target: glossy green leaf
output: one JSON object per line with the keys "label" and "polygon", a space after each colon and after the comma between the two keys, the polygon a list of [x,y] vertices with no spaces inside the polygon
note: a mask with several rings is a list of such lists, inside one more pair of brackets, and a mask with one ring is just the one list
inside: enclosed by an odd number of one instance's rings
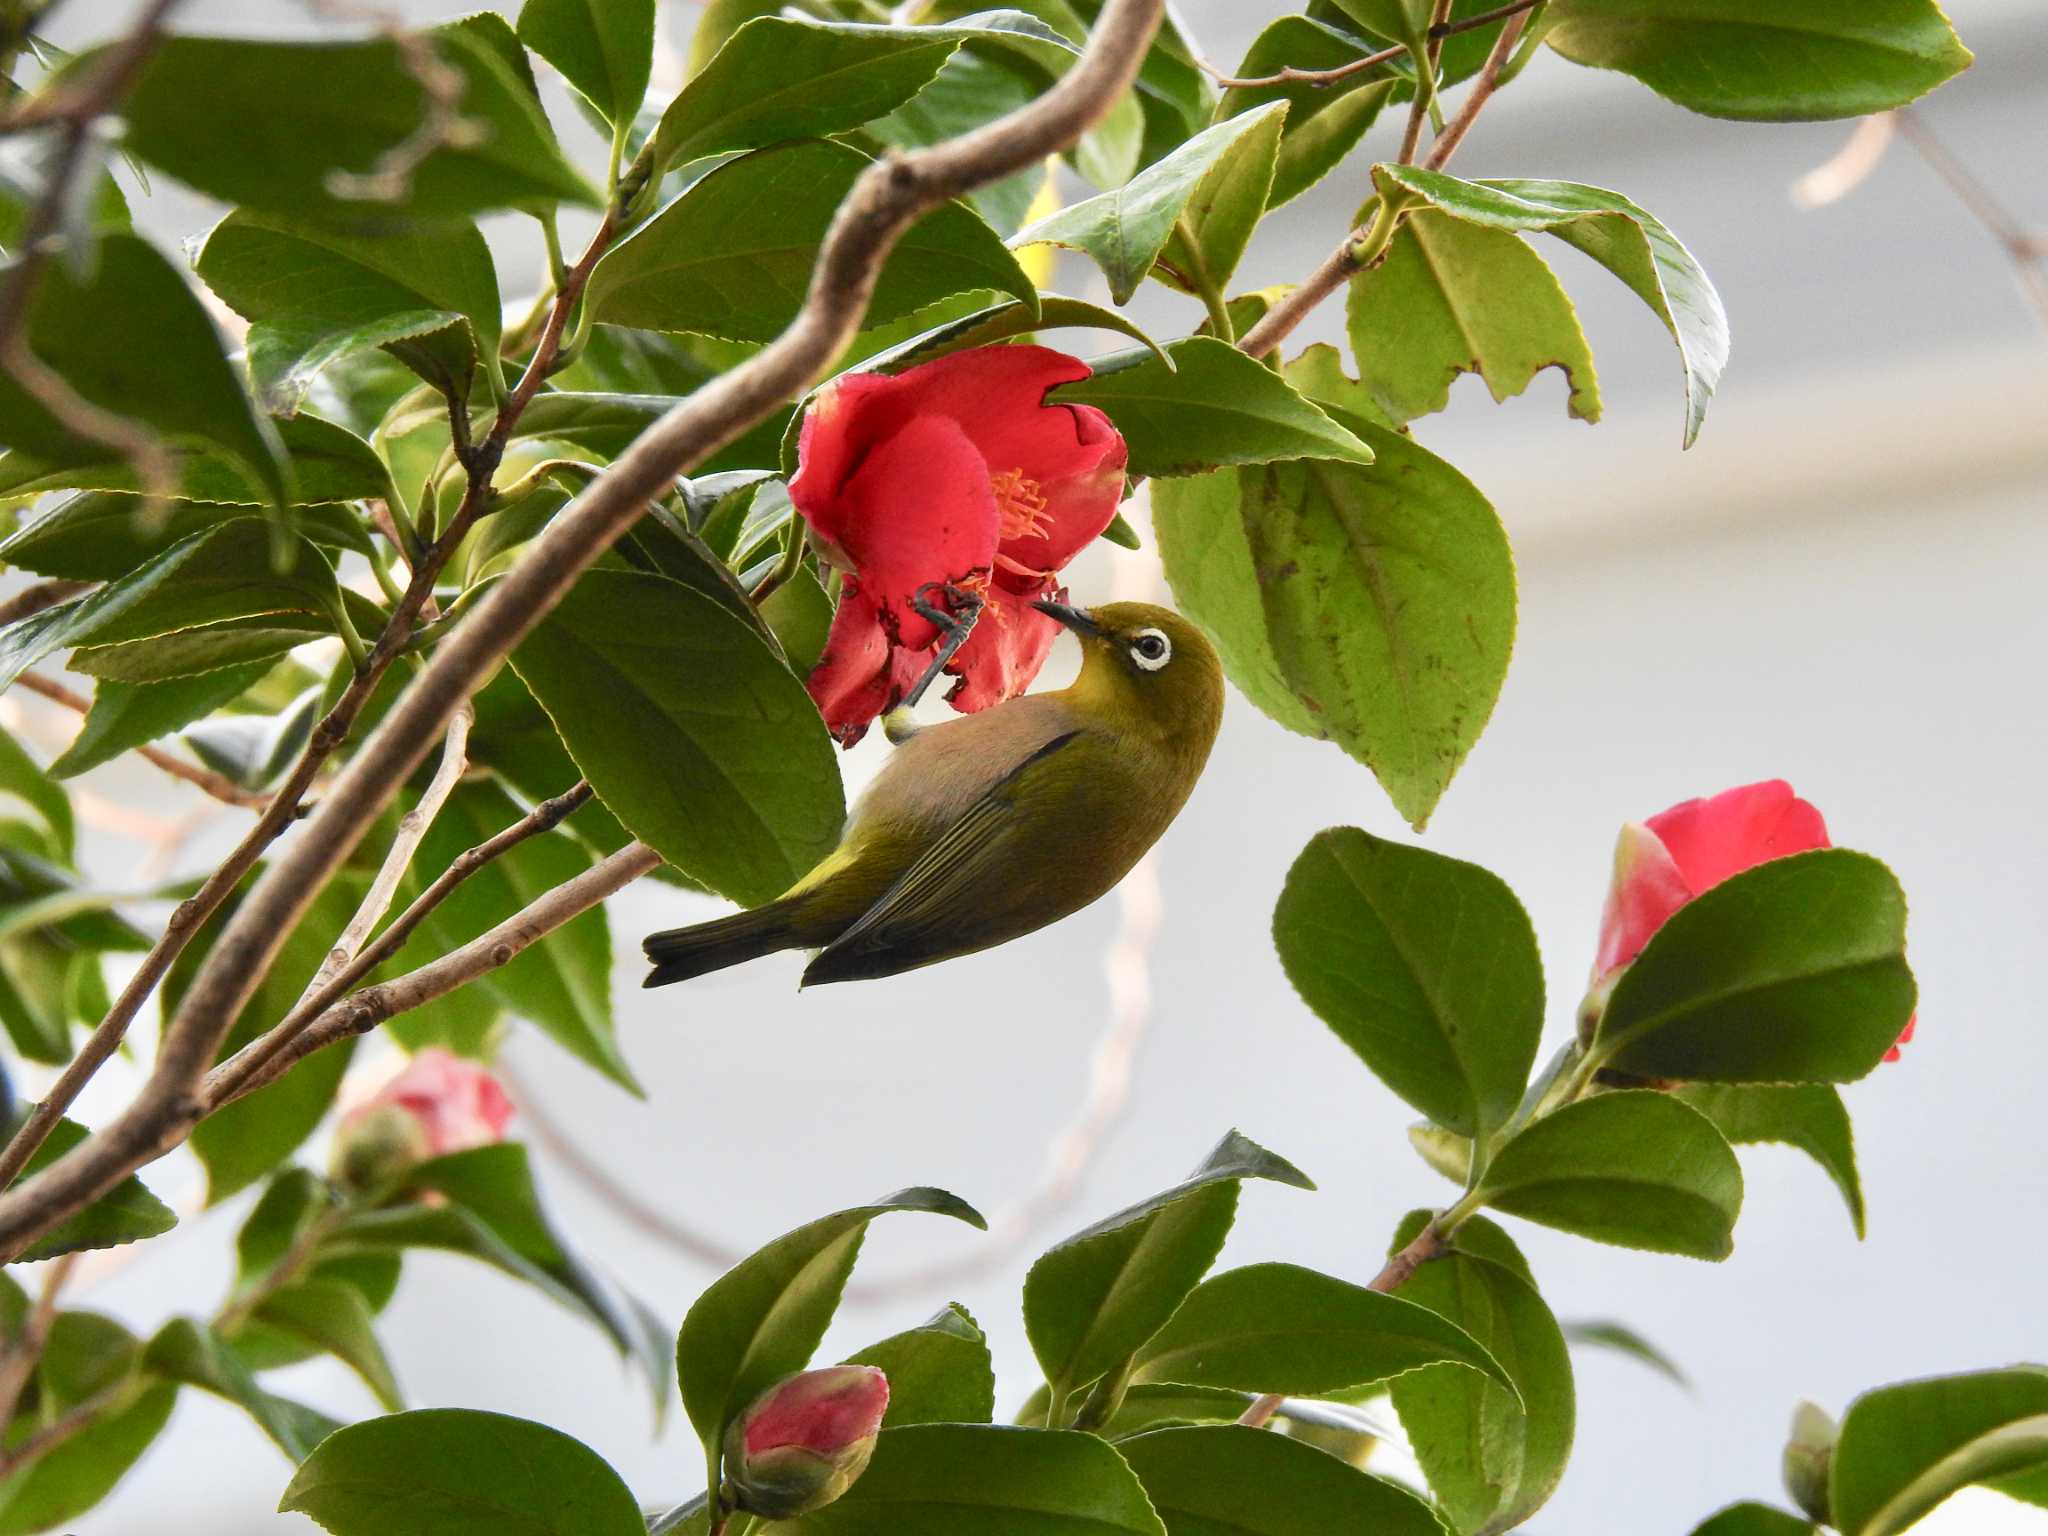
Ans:
{"label": "glossy green leaf", "polygon": [[595,1452],[567,1435],[527,1420],[471,1410],[433,1409],[394,1415],[346,1427],[325,1440],[294,1476],[279,1505],[281,1511],[303,1513],[335,1536],[391,1536],[394,1511],[402,1511],[407,1530],[426,1536],[645,1536],[645,1525],[631,1491]]}
{"label": "glossy green leaf", "polygon": [[[152,50],[125,102],[126,147],[142,161],[225,202],[264,212],[361,225],[397,214],[462,219],[491,209],[570,202],[596,205],[598,196],[564,157],[532,92],[486,40],[458,24],[428,34],[442,62],[462,75],[461,115],[481,130],[452,142],[445,138],[393,186],[367,188],[349,181],[373,174],[383,158],[417,131],[429,103],[399,43],[385,37],[356,41],[280,41],[188,35],[170,35]],[[251,124],[263,124],[262,154],[251,154]]]}
{"label": "glossy green leaf", "polygon": [[251,323],[247,343],[250,372],[257,388],[272,408],[291,415],[325,366],[360,348],[382,346],[445,394],[464,398],[479,360],[494,368],[501,330],[499,289],[489,249],[475,225],[464,223],[355,235],[279,218],[237,211],[213,229],[198,256],[195,269],[210,288]]}
{"label": "glossy green leaf", "polygon": [[987,1425],[931,1424],[884,1430],[868,1467],[840,1499],[801,1519],[762,1525],[763,1536],[958,1536],[970,1530],[976,1536],[1164,1536],[1164,1530],[1135,1474],[1106,1442],[1092,1435]]}
{"label": "glossy green leaf", "polygon": [[1547,17],[1546,42],[1574,63],[1624,71],[1678,104],[1708,115],[1748,120],[1795,121],[1860,116],[1906,105],[1960,72],[1972,60],[1934,0],[1830,0],[1794,7],[1763,0],[1558,0]]}
{"label": "glossy green leaf", "polygon": [[1140,1479],[1169,1536],[1293,1536],[1309,1532],[1370,1532],[1377,1536],[1441,1536],[1442,1527],[1427,1503],[1399,1485],[1356,1469],[1314,1447],[1282,1435],[1235,1425],[1209,1425],[1157,1429],[1120,1442],[1116,1448]]}
{"label": "glossy green leaf", "polygon": [[[70,1252],[108,1248],[159,1236],[178,1224],[175,1213],[144,1186],[140,1179],[131,1174],[104,1195],[31,1244],[20,1256],[23,1262],[55,1257]],[[26,1165],[20,1178],[29,1178],[84,1142],[89,1134],[85,1127],[65,1118],[54,1126],[46,1140]]]}
{"label": "glossy green leaf", "polygon": [[1902,1382],[1861,1395],[1846,1412],[1830,1463],[1830,1503],[1834,1525],[1846,1536],[1891,1536],[1910,1527],[1963,1487],[2021,1475],[2048,1463],[2048,1368],[2030,1365]]}
{"label": "glossy green leaf", "polygon": [[1698,261],[1665,225],[1624,196],[1584,184],[1546,180],[1510,180],[1470,182],[1413,167],[1382,165],[1374,168],[1375,181],[1383,192],[1397,185],[1462,223],[1502,232],[1544,230],[1606,267],[1649,307],[1667,328],[1678,348],[1686,385],[1685,447],[1694,442],[1729,356],[1729,326],[1721,299]]}
{"label": "glossy green leaf", "polygon": [[[216,452],[188,448],[170,453],[169,473],[181,498],[144,527],[137,475],[125,460],[69,466],[16,451],[0,456],[0,496],[9,497],[62,489],[128,493],[91,498],[106,533],[117,511],[132,526],[115,545],[61,546],[61,556],[91,567],[74,572],[49,569],[44,574],[120,575],[145,556],[126,553],[131,546],[152,554],[205,523],[241,516],[270,503],[267,493],[253,486],[233,462]],[[368,536],[354,511],[330,504],[393,495],[390,473],[368,444],[346,428],[303,413],[271,422],[290,460],[294,525],[318,543],[361,550],[367,548]],[[60,518],[62,506],[20,533],[26,552],[37,529]]]}
{"label": "glossy green leaf", "polygon": [[630,125],[642,106],[650,79],[655,33],[655,0],[525,0],[516,23],[519,40],[554,66],[609,123]]}
{"label": "glossy green leaf", "polygon": [[1182,261],[1210,261],[1209,275],[1220,289],[1236,265],[1262,208],[1286,107],[1275,105],[1225,121],[1203,131],[1121,187],[1071,205],[1018,231],[1010,245],[1052,244],[1086,252],[1102,268],[1115,303],[1126,304],[1169,244],[1179,221],[1186,219],[1194,242],[1181,241]]}
{"label": "glossy green leaf", "polygon": [[1613,1320],[1564,1322],[1561,1326],[1566,1342],[1572,1346],[1600,1349],[1623,1355],[1637,1361],[1684,1390],[1692,1391],[1692,1381],[1672,1357],[1630,1326]]}
{"label": "glossy green leaf", "polygon": [[32,812],[49,836],[44,852],[69,863],[75,854],[76,820],[69,796],[10,733],[0,729],[0,794],[20,801],[20,808]]}
{"label": "glossy green leaf", "polygon": [[[205,447],[223,455],[253,497],[282,505],[290,499],[288,471],[278,439],[250,402],[205,311],[180,272],[163,256],[139,237],[118,233],[105,236],[90,274],[81,278],[59,263],[38,283],[27,321],[29,343],[36,356],[90,403],[156,433],[170,445]],[[0,420],[6,421],[6,444],[46,466],[122,464],[127,456],[116,446],[76,434],[10,377],[0,373]]]}
{"label": "glossy green leaf", "polygon": [[387,1411],[396,1412],[403,1406],[397,1381],[373,1331],[373,1316],[359,1291],[339,1281],[307,1279],[284,1286],[263,1301],[254,1315],[269,1326],[294,1334],[332,1354],[355,1372]]}
{"label": "glossy green leaf", "polygon": [[1308,1189],[1314,1184],[1293,1165],[1232,1130],[1187,1179],[1054,1245],[1031,1266],[1024,1283],[1024,1326],[1042,1370],[1062,1399],[1120,1365],[1165,1324],[1215,1261],[1234,1219],[1241,1180],[1257,1177]]}
{"label": "glossy green leaf", "polygon": [[1372,769],[1405,819],[1421,828],[1484,727],[1505,677],[1517,619],[1514,567],[1504,531],[1486,498],[1452,466],[1402,436],[1332,404],[1333,418],[1377,455],[1370,468],[1325,457],[1207,476],[1187,484],[1153,487],[1154,530],[1177,603],[1218,640],[1227,675],[1261,709],[1288,728],[1333,741]]}
{"label": "glossy green leaf", "polygon": [[[636,1094],[640,1087],[616,1044],[610,997],[612,950],[608,921],[602,907],[594,907],[548,933],[476,983],[506,1009],[537,1024],[561,1047]],[[558,829],[529,838],[477,870],[432,911],[424,925],[425,953],[443,953],[470,941],[514,915],[543,894],[588,869],[595,860],[573,839]],[[407,876],[415,896],[469,848],[484,842],[521,818],[524,809],[498,784],[479,780],[459,786],[430,825]]]}
{"label": "glossy green leaf", "polygon": [[307,1406],[281,1398],[263,1388],[230,1343],[205,1324],[189,1318],[177,1318],[164,1325],[146,1347],[145,1365],[168,1380],[202,1389],[246,1410],[259,1428],[295,1463],[302,1462],[320,1441],[340,1427],[340,1423]]}
{"label": "glossy green leaf", "polygon": [[1147,350],[1124,351],[1096,361],[1091,378],[1060,386],[1047,397],[1050,403],[1091,404],[1107,413],[1128,442],[1132,475],[1162,477],[1194,475],[1223,466],[1306,459],[1371,463],[1374,451],[1355,434],[1291,388],[1282,378],[1231,346],[1211,337],[1191,337],[1166,346],[1172,367]]}
{"label": "glossy green leaf", "polygon": [[161,1383],[143,1386],[130,1402],[71,1437],[0,1484],[0,1536],[26,1536],[65,1525],[99,1504],[150,1446],[168,1421],[179,1390],[175,1385]]}
{"label": "glossy green leaf", "polygon": [[270,669],[270,661],[260,660],[198,674],[142,684],[102,681],[94,690],[92,705],[77,736],[50,768],[53,778],[72,777],[177,730],[217,710],[239,696]]}
{"label": "glossy green leaf", "polygon": [[1647,1077],[1724,1082],[1844,1082],[1859,1079],[1877,1066],[1913,1014],[1916,984],[1904,958],[1906,906],[1898,881],[1879,860],[1849,850],[1825,849],[1769,861],[1717,885],[1673,914],[1624,973],[1607,1004],[1594,1050],[1605,1066]]}
{"label": "glossy green leaf", "polygon": [[[1267,206],[1277,208],[1311,187],[1340,163],[1373,123],[1400,78],[1390,69],[1358,72],[1329,83],[1298,82],[1226,90],[1218,110],[1220,116],[1234,116],[1278,100],[1288,102],[1288,110],[1273,170]],[[1308,16],[1279,17],[1260,32],[1234,74],[1239,78],[1264,78],[1289,67],[1313,71],[1337,68],[1369,52],[1344,32]]]}
{"label": "glossy green leaf", "polygon": [[869,1365],[883,1371],[889,1383],[889,1400],[882,1427],[929,1423],[987,1423],[994,1417],[995,1381],[989,1348],[980,1328],[959,1304],[949,1304],[920,1326],[889,1337],[852,1355],[845,1363]]}
{"label": "glossy green leaf", "polygon": [[1312,1396],[1386,1380],[1427,1365],[1451,1363],[1509,1385],[1509,1377],[1483,1346],[1461,1329],[1417,1304],[1291,1264],[1252,1265],[1214,1276],[1196,1288],[1166,1326],[1141,1350],[1135,1380]]}
{"label": "glossy green leaf", "polygon": [[1820,1529],[1801,1517],[1768,1505],[1752,1501],[1744,1501],[1723,1508],[1694,1529],[1690,1536],[1817,1536]]}
{"label": "glossy green leaf", "polygon": [[1406,219],[1380,262],[1352,278],[1347,301],[1348,332],[1361,377],[1383,409],[1399,423],[1446,408],[1457,375],[1471,371],[1482,377],[1496,402],[1519,395],[1544,368],[1557,367],[1567,376],[1569,415],[1597,422],[1601,409],[1593,361],[1570,300],[1547,265],[1521,237],[1426,209]]}
{"label": "glossy green leaf", "polygon": [[[1483,1218],[1471,1218],[1459,1231],[1456,1252],[1422,1266],[1402,1285],[1400,1295],[1456,1323],[1487,1348],[1513,1381],[1518,1396],[1467,1371],[1438,1366],[1399,1377],[1391,1385],[1393,1403],[1436,1498],[1460,1533],[1489,1536],[1520,1526],[1547,1502],[1564,1472],[1575,1433],[1575,1388],[1565,1339],[1506,1235]],[[1395,1242],[1420,1224],[1411,1219]]]}
{"label": "glossy green leaf", "polygon": [[1859,1239],[1865,1232],[1865,1207],[1857,1168],[1851,1120],[1838,1090],[1827,1084],[1723,1084],[1691,1083],[1676,1090],[1677,1096],[1707,1116],[1733,1145],[1779,1143],[1802,1150],[1820,1166],[1841,1192]]}
{"label": "glossy green leaf", "polygon": [[971,1207],[945,1191],[919,1186],[815,1220],[769,1243],[732,1268],[701,1293],[686,1315],[676,1343],[676,1362],[684,1407],[709,1453],[715,1455],[730,1418],[770,1384],[806,1366],[831,1320],[870,1220],[893,1211],[919,1211],[950,1216],[980,1228],[986,1223]]}
{"label": "glossy green leaf", "polygon": [[1718,1260],[1733,1252],[1732,1230],[1742,1199],[1742,1174],[1728,1143],[1702,1114],[1660,1092],[1632,1090],[1607,1093],[1566,1105],[1534,1122],[1499,1149],[1480,1184],[1480,1196],[1491,1207],[1543,1224],[1616,1245]]}
{"label": "glossy green leaf", "polygon": [[733,900],[757,904],[781,893],[834,847],[844,815],[838,768],[824,725],[801,684],[754,629],[711,599],[657,575],[599,570],[588,574],[513,653],[513,667],[551,716],[572,756],[609,810],[673,864]]}
{"label": "glossy green leaf", "polygon": [[[1025,61],[964,48],[953,55],[930,83],[905,105],[867,125],[862,136],[890,149],[909,150],[934,146],[981,128],[1035,100],[1046,89],[1046,73]],[[1013,234],[1041,210],[1037,202],[1047,184],[1048,167],[1033,163],[1011,175],[968,193],[965,200],[1004,237]]]}
{"label": "glossy green leaf", "polygon": [[[611,250],[592,273],[587,300],[593,319],[658,330],[687,331],[741,341],[771,341],[799,312],[831,215],[871,161],[854,149],[828,141],[798,141],[753,152],[714,170]],[[948,203],[932,211],[906,232],[881,270],[867,316],[870,325],[899,317],[954,294],[991,288],[1034,303],[1036,289],[992,228],[964,204]]]}
{"label": "glossy green leaf", "polygon": [[1287,975],[1306,1003],[1390,1087],[1437,1123],[1468,1137],[1488,1137],[1513,1115],[1525,1088],[1541,1034],[1544,996],[1542,970],[1528,916],[1507,886],[1485,869],[1426,850],[1384,841],[1353,827],[1318,833],[1291,867],[1273,919],[1274,939]]}
{"label": "glossy green leaf", "polygon": [[1067,327],[1113,330],[1140,342],[1171,368],[1169,356],[1131,320],[1111,309],[1054,294],[1042,294],[1036,307],[1011,299],[946,322],[860,360],[849,371],[896,373],[951,353]]}

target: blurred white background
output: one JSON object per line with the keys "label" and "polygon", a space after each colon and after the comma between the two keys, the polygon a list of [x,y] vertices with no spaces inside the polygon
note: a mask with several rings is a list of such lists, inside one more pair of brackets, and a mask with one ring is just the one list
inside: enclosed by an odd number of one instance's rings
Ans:
{"label": "blurred white background", "polygon": [[[2048,1356],[2039,1095],[2048,1067],[2044,1006],[2041,658],[2048,653],[2048,348],[1993,241],[1903,144],[1843,203],[1802,213],[1787,187],[1842,144],[1848,126],[1740,126],[1690,116],[1634,84],[1546,56],[1490,110],[1459,159],[1460,173],[1567,177],[1622,189],[1663,218],[1708,266],[1733,316],[1734,360],[1696,450],[1680,455],[1680,370],[1662,328],[1606,274],[1547,242],[1593,340],[1610,418],[1594,430],[1567,420],[1554,374],[1500,408],[1470,379],[1417,434],[1492,496],[1513,534],[1521,570],[1521,636],[1502,703],[1425,841],[1500,872],[1528,904],[1546,952],[1559,1039],[1590,958],[1615,827],[1689,796],[1779,774],[1822,807],[1838,841],[1890,859],[1910,892],[1921,1033],[1903,1060],[1849,1091],[1871,1212],[1863,1244],[1816,1168],[1777,1148],[1744,1153],[1750,1183],[1735,1256],[1719,1267],[1620,1251],[1515,1226],[1560,1317],[1625,1319],[1675,1354],[1697,1385],[1690,1395],[1616,1356],[1581,1355],[1578,1452],[1537,1532],[1680,1533],[1730,1499],[1777,1496],[1779,1441],[1801,1396],[1834,1410],[1879,1381]],[[1111,1015],[1102,961],[1120,919],[1116,900],[1003,950],[895,980],[797,995],[793,956],[655,994],[639,991],[638,935],[711,910],[665,887],[643,884],[612,907],[621,1041],[651,1095],[636,1103],[526,1032],[511,1057],[581,1144],[644,1199],[723,1243],[748,1248],[812,1216],[911,1182],[941,1183],[997,1215],[1040,1185],[1051,1143],[1089,1098],[1091,1054]],[[1022,1272],[1037,1247],[1177,1178],[1233,1124],[1299,1162],[1321,1192],[1248,1187],[1224,1263],[1283,1258],[1366,1279],[1402,1211],[1448,1197],[1405,1146],[1408,1113],[1296,1001],[1271,954],[1266,925],[1284,870],[1310,833],[1337,822],[1408,837],[1365,769],[1233,702],[1215,761],[1159,856],[1164,912],[1152,963],[1153,1007],[1122,1111],[1072,1195],[1028,1249],[945,1286],[890,1283],[926,1264],[970,1261],[992,1242],[956,1225],[895,1216],[876,1224],[828,1358],[960,1301],[991,1331],[1006,1412],[1035,1380],[1016,1313]],[[686,1429],[651,1430],[646,1399],[591,1330],[510,1281],[459,1260],[414,1258],[383,1331],[413,1403],[486,1407],[545,1420],[596,1445],[650,1504],[693,1494],[701,1471]],[[2035,227],[2048,226],[2048,26],[2037,0],[1955,0],[1950,13],[1979,63],[1923,106],[1924,118]],[[171,1430],[80,1536],[224,1536],[312,1529],[271,1510],[289,1470],[244,1418],[188,1393]],[[145,1327],[218,1300],[236,1207],[187,1226],[81,1299]],[[713,1272],[653,1241],[542,1157],[562,1225],[674,1321]],[[1332,246],[1398,125],[1389,118],[1348,166],[1263,231],[1238,286],[1298,279]],[[304,31],[309,12],[290,0],[193,0],[183,20],[193,30]],[[1231,63],[1277,5],[1195,0],[1183,9],[1213,59]],[[1984,1493],[1951,1505],[1929,1531],[2043,1531],[2048,1517]],[[137,218],[169,246],[205,230],[214,210],[160,179]],[[279,1377],[279,1388],[355,1417],[374,1407],[340,1370],[316,1363]],[[116,765],[87,781],[104,803],[157,813],[172,793],[149,769]],[[70,0],[58,39],[104,34],[132,5]],[[1193,304],[1154,288],[1135,308],[1162,335],[1196,323]],[[1103,558],[1073,573],[1081,602],[1146,575]],[[525,228],[493,223],[509,285],[531,280]],[[171,1199],[196,1188],[197,1168],[173,1159],[149,1177]],[[102,833],[97,849],[108,879],[132,873],[134,845]],[[1341,339],[1335,302],[1296,339]],[[396,8],[425,21],[474,7],[413,0]],[[695,7],[667,4],[667,41],[686,36]],[[111,1075],[83,1108],[102,1117],[122,1084]],[[1065,289],[1101,297],[1088,268],[1072,265]],[[852,781],[873,771],[878,742],[847,760]]]}

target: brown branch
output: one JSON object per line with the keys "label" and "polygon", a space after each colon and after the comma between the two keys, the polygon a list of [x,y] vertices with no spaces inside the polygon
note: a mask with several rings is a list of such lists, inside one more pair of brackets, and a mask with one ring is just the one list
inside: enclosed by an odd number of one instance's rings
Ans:
{"label": "brown branch", "polygon": [[62,1291],[71,1278],[79,1258],[78,1250],[60,1256],[44,1274],[41,1288],[18,1337],[10,1341],[4,1359],[0,1359],[0,1424],[12,1424],[23,1391],[34,1373],[55,1320]]}
{"label": "brown branch", "polygon": [[[968,191],[1013,173],[1074,142],[1133,81],[1163,12],[1163,0],[1109,0],[1080,59],[1043,96],[993,123],[931,148],[889,154],[864,172],[833,218],[802,310],[775,342],[682,400],[648,429],[547,530],[436,651],[411,687],[344,770],[288,850],[262,877],[217,940],[166,1030],[150,1077],[132,1104],[89,1139],[29,1181],[0,1195],[0,1259],[7,1258],[183,1138],[207,1109],[198,1088],[228,1028],[268,970],[284,937],[427,751],[447,718],[605,550],[684,472],[808,386],[851,341],[867,308],[882,261],[918,217]],[[596,259],[586,255],[557,301],[565,310],[574,303],[573,278]],[[491,435],[502,446],[517,391]],[[547,370],[538,354],[528,370],[535,389]],[[389,629],[371,662],[388,650]]]}
{"label": "brown branch", "polygon": [[22,590],[0,604],[0,628],[32,616],[93,588],[97,584],[90,581],[53,579],[36,583]]}
{"label": "brown branch", "polygon": [[1459,111],[1434,141],[1424,163],[1426,169],[1439,170],[1449,161],[1496,90],[1502,73],[1528,22],[1527,14],[1517,14],[1507,20],[1465,97]]}
{"label": "brown branch", "polygon": [[466,879],[517,844],[552,829],[592,797],[588,781],[580,781],[569,790],[534,807],[524,818],[461,854],[377,938],[325,982],[311,987],[285,1019],[216,1069],[209,1080],[216,1093],[228,1091],[239,1097],[243,1085],[361,980],[401,950],[429,913]]}
{"label": "brown branch", "polygon": [[[151,744],[143,744],[134,749],[139,756],[164,772],[201,790],[212,798],[237,807],[260,810],[268,806],[272,797],[260,792],[247,790],[223,775],[187,761]],[[26,690],[82,714],[88,712],[93,704],[90,698],[58,682],[35,673],[23,673],[15,681]]]}
{"label": "brown branch", "polygon": [[[1405,44],[1387,48],[1339,66],[1316,70],[1288,66],[1270,75],[1247,78],[1231,76],[1204,60],[1196,59],[1197,68],[1210,75],[1222,89],[1256,89],[1296,83],[1323,87],[1401,57],[1409,51]],[[1494,22],[1532,10],[1545,0],[1513,0],[1510,4],[1476,15],[1431,26],[1425,35],[1428,40],[1439,43],[1445,38],[1489,25]]]}
{"label": "brown branch", "polygon": [[[1390,1257],[1382,1269],[1367,1286],[1368,1290],[1389,1294],[1396,1291],[1425,1263],[1441,1256],[1446,1250],[1446,1241],[1433,1219],[1410,1243]],[[1286,1401],[1286,1394],[1265,1394],[1256,1399],[1239,1418],[1238,1423],[1255,1428],[1266,1426]]]}
{"label": "brown branch", "polygon": [[1900,134],[2002,247],[2015,268],[2015,275],[2042,325],[2048,328],[2048,237],[2029,230],[1934,132],[1914,110],[1902,107],[1891,115]]}

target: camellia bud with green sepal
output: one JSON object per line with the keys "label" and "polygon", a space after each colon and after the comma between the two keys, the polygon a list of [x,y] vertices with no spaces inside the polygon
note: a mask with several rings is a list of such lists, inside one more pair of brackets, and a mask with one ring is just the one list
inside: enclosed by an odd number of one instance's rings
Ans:
{"label": "camellia bud with green sepal", "polygon": [[870,1366],[846,1365],[801,1372],[762,1393],[728,1428],[724,1449],[724,1473],[728,1500],[735,1509],[772,1519],[787,1519],[811,1513],[838,1499],[867,1467],[890,1395],[885,1373]]}
{"label": "camellia bud with green sepal", "polygon": [[1790,1432],[1782,1457],[1782,1479],[1789,1497],[1814,1521],[1825,1524],[1831,1521],[1829,1490],[1831,1459],[1840,1428],[1831,1416],[1812,1402],[1802,1402],[1795,1412]]}

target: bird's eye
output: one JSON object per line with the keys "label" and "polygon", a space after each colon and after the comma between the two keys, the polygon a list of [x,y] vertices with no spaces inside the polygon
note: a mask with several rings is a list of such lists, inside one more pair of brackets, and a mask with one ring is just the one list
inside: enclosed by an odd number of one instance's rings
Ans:
{"label": "bird's eye", "polygon": [[1155,629],[1147,629],[1138,632],[1133,638],[1129,647],[1131,657],[1140,668],[1147,671],[1156,671],[1165,666],[1171,657],[1171,643],[1166,635]]}

